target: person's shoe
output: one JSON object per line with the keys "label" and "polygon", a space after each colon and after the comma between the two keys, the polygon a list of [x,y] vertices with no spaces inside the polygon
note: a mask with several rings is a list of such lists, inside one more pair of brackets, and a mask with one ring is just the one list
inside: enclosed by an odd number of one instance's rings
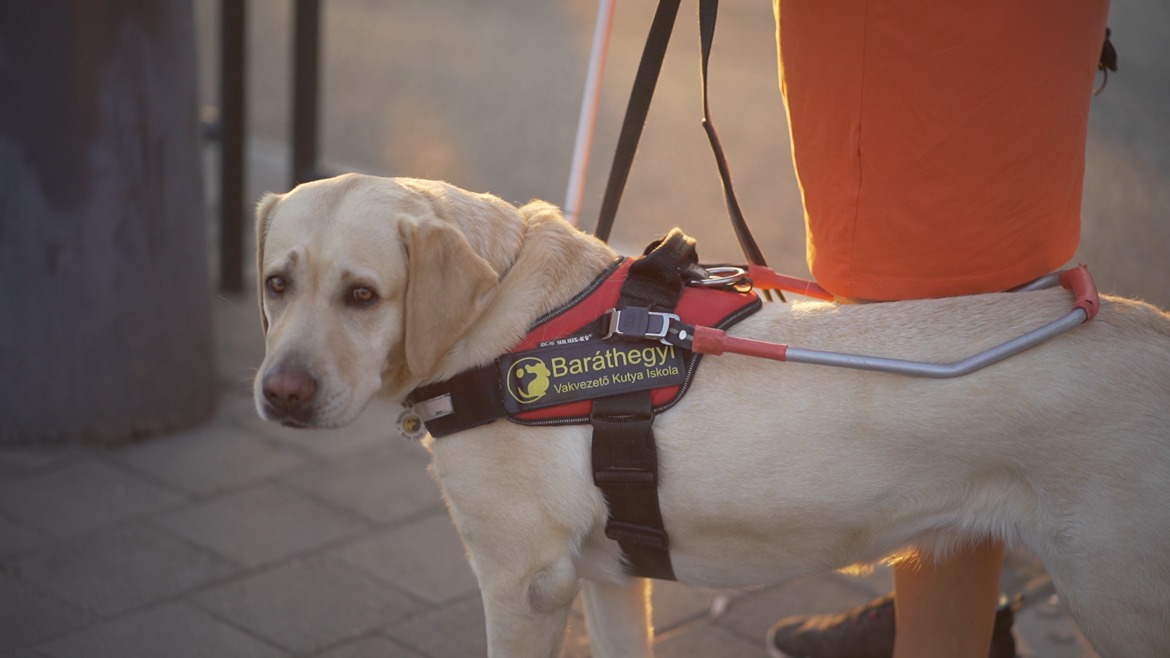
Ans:
{"label": "person's shoe", "polygon": [[[890,658],[893,653],[895,629],[894,595],[888,595],[840,615],[801,616],[783,619],[768,631],[766,647],[771,658]],[[1015,658],[1015,641],[1011,631],[1014,607],[1018,607],[1018,602],[1003,603],[997,608],[990,653],[991,658]]]}
{"label": "person's shoe", "polygon": [[1016,658],[1016,641],[1011,631],[1014,620],[1014,612],[1019,610],[1022,605],[1023,595],[1018,595],[1011,599],[1001,598],[1001,603],[997,608],[994,622],[992,639],[989,656],[993,658]]}

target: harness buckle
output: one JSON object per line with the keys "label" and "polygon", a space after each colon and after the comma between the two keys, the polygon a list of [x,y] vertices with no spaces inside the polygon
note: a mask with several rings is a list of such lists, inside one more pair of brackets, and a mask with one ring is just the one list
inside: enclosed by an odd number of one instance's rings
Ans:
{"label": "harness buckle", "polygon": [[413,410],[421,419],[424,423],[439,418],[454,414],[454,408],[452,398],[450,393],[445,393],[436,397],[421,401],[413,404]]}
{"label": "harness buckle", "polygon": [[605,324],[607,331],[601,338],[606,339],[617,336],[652,339],[656,339],[665,344],[670,344],[664,339],[668,334],[671,322],[680,320],[678,314],[651,311],[645,307],[627,307],[621,310],[611,309],[606,312],[607,320]]}

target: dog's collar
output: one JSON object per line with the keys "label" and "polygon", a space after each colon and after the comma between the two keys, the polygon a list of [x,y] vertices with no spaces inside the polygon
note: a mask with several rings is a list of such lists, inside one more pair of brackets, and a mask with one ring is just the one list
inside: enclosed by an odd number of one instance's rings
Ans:
{"label": "dog's collar", "polygon": [[[410,407],[401,419],[404,434],[421,436],[425,431],[438,438],[504,418],[522,425],[588,424],[594,398],[650,388],[654,412],[659,414],[675,405],[689,387],[701,355],[664,343],[604,338],[609,332],[609,311],[615,307],[633,259],[619,258],[572,299],[538,319],[518,345],[488,364],[462,372],[448,380],[416,388],[406,399]],[[723,288],[685,287],[675,311],[686,322],[724,329],[758,310],[762,304],[756,294]]]}

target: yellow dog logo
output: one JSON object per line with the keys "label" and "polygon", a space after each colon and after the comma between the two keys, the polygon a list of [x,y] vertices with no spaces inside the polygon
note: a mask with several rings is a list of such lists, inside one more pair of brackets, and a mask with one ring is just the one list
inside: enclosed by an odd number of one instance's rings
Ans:
{"label": "yellow dog logo", "polygon": [[513,364],[511,375],[508,379],[508,389],[513,398],[523,404],[528,404],[543,398],[549,388],[551,372],[547,366],[541,359],[534,357],[526,357]]}

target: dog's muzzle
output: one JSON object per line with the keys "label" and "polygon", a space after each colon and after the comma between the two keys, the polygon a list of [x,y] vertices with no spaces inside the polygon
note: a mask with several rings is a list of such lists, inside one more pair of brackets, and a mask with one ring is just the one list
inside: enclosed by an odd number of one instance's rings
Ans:
{"label": "dog's muzzle", "polygon": [[318,389],[316,377],[302,366],[278,364],[269,370],[262,379],[262,389],[265,413],[270,419],[289,425],[302,427],[311,425],[314,415],[314,403]]}

